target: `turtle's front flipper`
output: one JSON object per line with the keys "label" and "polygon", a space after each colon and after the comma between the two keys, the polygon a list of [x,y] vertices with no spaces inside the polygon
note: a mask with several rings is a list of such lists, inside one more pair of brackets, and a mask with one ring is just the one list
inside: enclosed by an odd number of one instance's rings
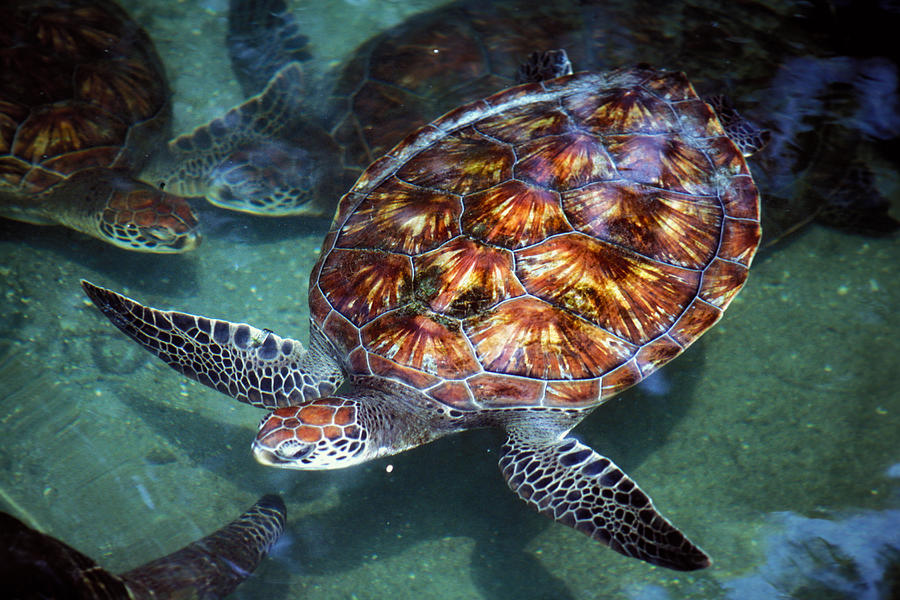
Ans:
{"label": "turtle's front flipper", "polygon": [[307,61],[311,56],[307,49],[309,39],[300,33],[300,29],[284,0],[230,0],[228,15],[228,33],[226,39],[233,70],[246,96],[256,94],[265,87],[270,78],[282,67],[292,62]]}
{"label": "turtle's front flipper", "polygon": [[696,570],[710,565],[710,558],[657,512],[648,496],[612,462],[574,439],[531,438],[512,430],[501,451],[500,468],[509,486],[527,503],[542,513],[582,532],[626,556],[642,559],[653,564],[679,570]]}
{"label": "turtle's front flipper", "polygon": [[265,216],[312,215],[330,216],[339,193],[336,186],[342,185],[338,146],[323,129],[303,117],[302,99],[304,95],[301,67],[293,61],[281,68],[262,91],[221,117],[171,141],[168,146],[170,162],[163,177],[168,190],[187,196],[204,196],[213,204],[223,208]]}
{"label": "turtle's front flipper", "polygon": [[310,351],[305,350],[300,342],[278,336],[270,331],[264,331],[246,324],[235,323],[172,311],[163,311],[139,304],[134,300],[82,280],[82,287],[94,303],[114,325],[177,371],[201,383],[244,402],[262,408],[272,409],[282,406],[295,406],[335,391],[343,379],[342,371],[328,351],[323,337],[313,328]]}
{"label": "turtle's front flipper", "polygon": [[162,598],[183,597],[188,590],[196,593],[190,597],[207,598],[221,598],[233,592],[236,587],[253,572],[282,534],[286,518],[286,508],[281,498],[275,495],[266,495],[237,519],[221,529],[175,552],[120,575],[135,597]]}

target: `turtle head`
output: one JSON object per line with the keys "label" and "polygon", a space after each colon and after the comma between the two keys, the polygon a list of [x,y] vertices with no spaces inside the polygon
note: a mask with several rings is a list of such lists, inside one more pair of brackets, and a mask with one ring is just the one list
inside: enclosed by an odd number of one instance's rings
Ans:
{"label": "turtle head", "polygon": [[201,241],[198,221],[185,198],[163,191],[114,169],[95,167],[80,170],[65,180],[65,185],[57,185],[48,190],[44,202],[60,223],[124,249],[152,253],[180,253],[194,249]]}
{"label": "turtle head", "polygon": [[116,186],[109,193],[105,206],[96,213],[97,236],[106,241],[123,249],[155,253],[181,253],[194,249],[199,243],[201,238],[197,220],[185,199],[148,186],[141,185],[127,188]]}
{"label": "turtle head", "polygon": [[257,461],[265,465],[283,468],[306,470],[337,469],[361,463],[382,454],[371,441],[369,433],[361,418],[367,411],[362,403],[352,399],[332,397],[318,399],[302,406],[280,407],[262,420],[257,436],[252,445],[252,450]]}

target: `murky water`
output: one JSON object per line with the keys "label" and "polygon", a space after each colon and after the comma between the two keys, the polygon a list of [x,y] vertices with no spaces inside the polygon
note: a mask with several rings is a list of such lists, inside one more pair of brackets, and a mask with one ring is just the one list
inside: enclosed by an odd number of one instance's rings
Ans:
{"label": "murky water", "polygon": [[[265,468],[253,461],[248,449],[261,413],[178,376],[120,334],[87,302],[77,282],[86,278],[155,305],[255,324],[306,341],[308,277],[329,220],[293,218],[271,220],[222,211],[197,201],[206,239],[198,250],[179,257],[122,252],[68,230],[0,221],[0,315],[0,420],[5,439],[0,454],[0,505],[119,572],[171,551],[230,521],[264,492],[279,492],[289,505],[288,531],[276,551],[236,593],[239,598],[637,598],[890,598],[900,594],[900,387],[897,374],[900,363],[900,246],[895,235],[871,237],[813,223],[760,252],[748,283],[719,325],[660,373],[597,410],[575,432],[621,466],[654,498],[656,505],[714,558],[713,568],[684,575],[621,557],[578,533],[530,512],[508,489],[496,469],[500,433],[476,432],[450,437],[429,446],[340,472],[300,473]],[[871,169],[877,189],[899,216],[897,64],[875,35],[865,36],[851,11],[835,22],[806,12],[806,5],[701,2],[654,7],[606,5],[585,22],[603,38],[583,59],[591,68],[643,61],[684,69],[704,93],[726,92],[777,134],[774,146],[757,158],[759,187],[773,198],[771,231],[782,231],[814,212],[803,192],[832,186],[829,176],[853,160]],[[243,99],[224,46],[226,1],[132,2],[125,6],[153,37],[174,89],[176,133],[202,124]],[[292,10],[311,39],[310,85],[323,85],[365,39],[436,3],[336,1],[292,4]],[[887,29],[900,18],[886,8],[874,22]]]}

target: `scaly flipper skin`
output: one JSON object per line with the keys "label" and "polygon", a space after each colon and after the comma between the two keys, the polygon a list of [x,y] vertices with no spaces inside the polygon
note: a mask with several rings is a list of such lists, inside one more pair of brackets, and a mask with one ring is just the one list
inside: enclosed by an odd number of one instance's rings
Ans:
{"label": "scaly flipper skin", "polygon": [[230,0],[228,12],[228,32],[226,41],[234,72],[246,96],[258,93],[281,67],[292,62],[302,63],[312,57],[308,50],[308,38],[300,33],[298,24],[284,0]]}
{"label": "scaly flipper skin", "polygon": [[584,533],[623,555],[641,559],[656,565],[683,571],[695,570],[707,567],[711,564],[708,556],[688,539],[656,510],[648,496],[616,465],[587,446],[571,438],[541,440],[539,436],[521,436],[513,429],[501,449],[500,468],[509,486],[528,504],[543,514]]}
{"label": "scaly flipper skin", "polygon": [[262,408],[272,409],[282,406],[297,405],[331,393],[336,389],[343,377],[338,367],[323,354],[322,348],[315,343],[308,353],[298,341],[280,337],[269,331],[263,331],[251,326],[172,311],[163,311],[148,307],[101,287],[82,280],[82,287],[94,303],[118,328],[180,373],[240,401]]}
{"label": "scaly flipper skin", "polygon": [[294,215],[328,215],[334,207],[323,207],[313,201],[314,189],[327,183],[333,171],[336,146],[325,131],[303,119],[300,100],[303,92],[301,67],[295,61],[281,68],[262,91],[213,121],[171,141],[168,146],[175,165],[168,186],[182,194],[204,195],[211,204],[224,208],[263,216],[280,217]]}
{"label": "scaly flipper skin", "polygon": [[34,530],[8,514],[0,512],[0,596],[12,598],[79,598],[87,600],[159,600],[172,598],[209,600],[227,596],[254,571],[282,534],[286,518],[286,508],[281,498],[275,495],[265,495],[237,519],[221,529],[175,552],[120,575],[112,574],[96,564],[92,559],[53,537]]}
{"label": "scaly flipper skin", "polygon": [[120,575],[130,590],[146,590],[153,598],[171,598],[184,589],[196,590],[198,598],[217,598],[227,596],[254,570],[278,540],[284,529],[286,517],[286,510],[283,500],[275,495],[265,495],[237,519],[221,529],[171,554],[153,561]]}

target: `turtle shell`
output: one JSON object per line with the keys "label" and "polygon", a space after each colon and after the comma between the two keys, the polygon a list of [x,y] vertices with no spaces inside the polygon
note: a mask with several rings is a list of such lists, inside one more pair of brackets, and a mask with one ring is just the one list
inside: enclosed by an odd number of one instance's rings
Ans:
{"label": "turtle shell", "polygon": [[533,51],[565,47],[575,65],[584,70],[596,67],[586,50],[595,46],[585,15],[569,6],[502,1],[498,2],[473,2],[465,1],[415,16],[377,36],[360,47],[339,75],[326,115],[326,127],[344,150],[344,165],[362,169],[389,149],[411,131],[424,125],[444,112],[513,85],[518,67]]}
{"label": "turtle shell", "polygon": [[116,4],[103,0],[25,0],[0,7],[0,182],[0,187],[34,195],[88,167],[138,168],[147,153],[138,151],[164,136],[169,122],[169,95],[163,68],[147,35]]}
{"label": "turtle shell", "polygon": [[381,377],[411,386],[455,410],[540,406],[587,408],[634,384],[673,358],[716,322],[744,283],[760,238],[759,196],[743,156],[725,133],[713,110],[698,97],[684,74],[641,66],[607,73],[586,72],[541,83],[514,87],[451,112],[411,135],[371,166],[343,198],[311,279],[311,316],[344,356],[345,366],[352,375]]}

